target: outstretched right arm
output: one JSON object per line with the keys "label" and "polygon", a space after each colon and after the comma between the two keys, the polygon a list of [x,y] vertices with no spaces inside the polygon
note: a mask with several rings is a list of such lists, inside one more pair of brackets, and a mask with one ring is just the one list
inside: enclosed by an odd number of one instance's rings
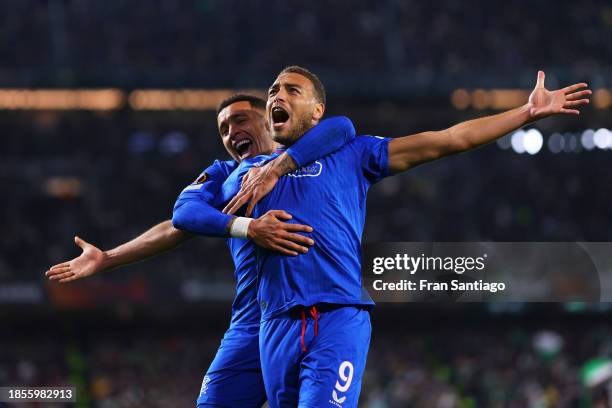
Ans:
{"label": "outstretched right arm", "polygon": [[[235,217],[223,214],[211,204],[221,185],[228,175],[224,168],[217,163],[210,167],[193,183],[183,191],[183,196],[187,189],[194,200],[180,200],[179,211],[175,209],[174,220],[167,220],[151,228],[132,240],[108,251],[104,251],[76,236],[74,241],[83,251],[81,255],[71,260],[54,265],[45,274],[51,280],[57,280],[61,283],[69,282],[146,259],[176,247],[193,236],[191,232],[209,236],[227,236]],[[296,255],[307,251],[307,246],[313,245],[313,240],[296,233],[313,231],[310,227],[298,224],[291,224],[281,221],[290,219],[292,216],[283,211],[272,210],[252,222],[248,228],[248,238],[260,246],[287,255]],[[173,222],[182,229],[174,228]],[[194,196],[195,190],[199,193]]]}
{"label": "outstretched right arm", "polygon": [[[174,227],[170,219],[156,225],[134,239],[108,251],[104,251],[78,237],[74,238],[75,242],[83,251],[81,255],[69,261],[63,262],[53,266],[45,273],[50,280],[57,280],[61,283],[69,282],[132,263],[147,259],[161,253],[174,248],[192,236],[189,232],[183,231]],[[202,182],[202,176],[210,177],[211,182],[206,184],[206,195],[211,199],[215,196],[223,182],[229,174],[229,169],[220,162],[216,161],[190,186],[198,187]]]}
{"label": "outstretched right arm", "polygon": [[83,250],[81,255],[71,260],[53,266],[45,273],[50,280],[58,280],[62,283],[68,282],[143,260],[147,259],[161,253],[174,248],[189,239],[192,235],[173,227],[171,220],[167,220],[156,225],[134,239],[108,251],[104,251],[76,236],[73,241]]}

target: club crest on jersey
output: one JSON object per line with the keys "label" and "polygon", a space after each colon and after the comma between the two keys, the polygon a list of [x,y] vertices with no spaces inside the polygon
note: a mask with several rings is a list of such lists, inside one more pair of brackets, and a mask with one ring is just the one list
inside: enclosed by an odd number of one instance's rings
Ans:
{"label": "club crest on jersey", "polygon": [[288,176],[293,177],[316,177],[320,175],[322,171],[322,164],[318,161],[316,161],[300,168],[291,173],[288,174]]}

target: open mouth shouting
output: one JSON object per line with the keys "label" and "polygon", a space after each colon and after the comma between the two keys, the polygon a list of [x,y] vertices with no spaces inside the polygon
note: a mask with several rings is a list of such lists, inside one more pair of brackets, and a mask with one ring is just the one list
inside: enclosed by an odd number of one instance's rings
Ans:
{"label": "open mouth shouting", "polygon": [[279,106],[274,106],[271,110],[271,121],[273,129],[277,131],[281,130],[286,123],[287,123],[290,118],[289,114],[283,107]]}
{"label": "open mouth shouting", "polygon": [[237,153],[240,158],[243,159],[251,155],[253,146],[254,146],[253,141],[249,138],[246,137],[239,139],[232,142],[232,146]]}

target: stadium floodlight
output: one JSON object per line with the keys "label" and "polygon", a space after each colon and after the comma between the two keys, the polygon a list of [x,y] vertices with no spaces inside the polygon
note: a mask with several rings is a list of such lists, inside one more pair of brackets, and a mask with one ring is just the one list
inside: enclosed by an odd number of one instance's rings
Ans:
{"label": "stadium floodlight", "polygon": [[541,149],[543,145],[543,137],[540,131],[536,129],[532,128],[525,132],[522,143],[525,151],[531,155],[537,154]]}
{"label": "stadium floodlight", "polygon": [[584,148],[589,151],[595,148],[594,138],[594,134],[595,132],[591,129],[587,129],[585,130],[584,130],[581,136],[581,142]]}
{"label": "stadium floodlight", "polygon": [[504,150],[511,148],[511,142],[512,134],[509,134],[497,140],[496,144],[497,142],[498,147]]}
{"label": "stadium floodlight", "polygon": [[561,152],[563,150],[565,143],[565,141],[563,137],[560,133],[555,132],[549,137],[548,142],[548,147],[551,152],[556,154]]}
{"label": "stadium floodlight", "polygon": [[524,130],[520,129],[518,130],[512,134],[511,141],[511,145],[514,151],[517,153],[521,154],[525,152],[524,139],[525,134],[526,132]]}
{"label": "stadium floodlight", "polygon": [[612,145],[612,132],[605,128],[601,128],[594,132],[593,139],[595,146],[601,149],[606,149]]}

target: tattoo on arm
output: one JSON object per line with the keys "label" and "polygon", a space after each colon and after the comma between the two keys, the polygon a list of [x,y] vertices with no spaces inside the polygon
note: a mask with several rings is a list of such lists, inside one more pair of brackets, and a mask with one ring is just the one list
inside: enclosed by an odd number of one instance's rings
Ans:
{"label": "tattoo on arm", "polygon": [[296,164],[289,154],[285,152],[276,160],[274,164],[277,170],[279,175],[283,175],[287,174],[292,171],[296,170],[297,167]]}

